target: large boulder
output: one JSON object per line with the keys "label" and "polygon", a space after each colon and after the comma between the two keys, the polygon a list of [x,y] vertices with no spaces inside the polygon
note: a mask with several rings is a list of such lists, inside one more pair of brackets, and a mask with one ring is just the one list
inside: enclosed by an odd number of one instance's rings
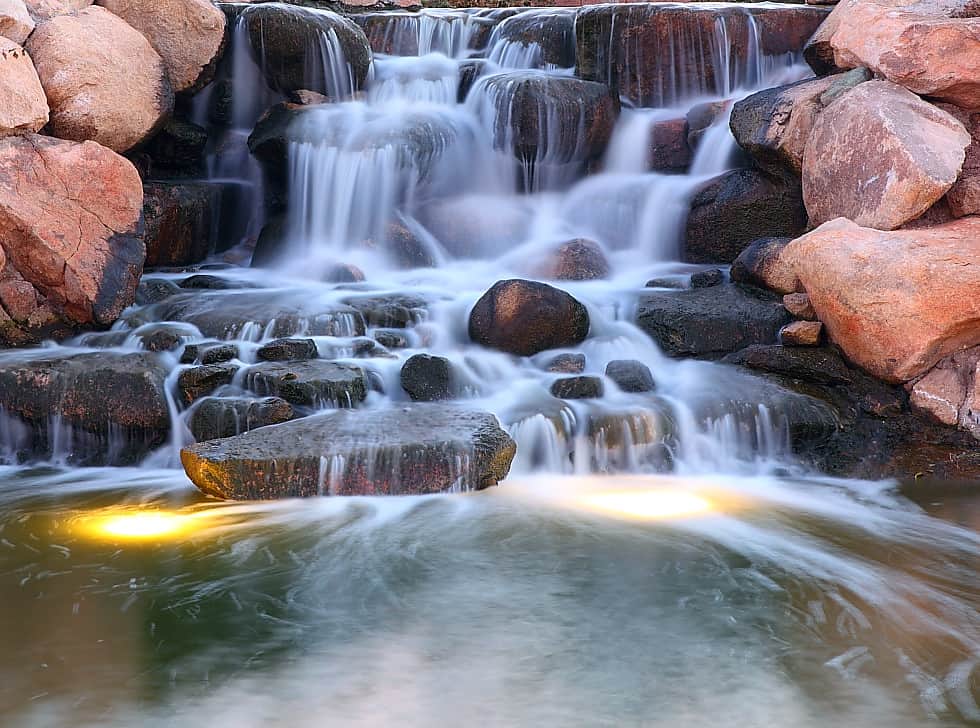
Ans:
{"label": "large boulder", "polygon": [[[844,75],[812,79],[757,92],[735,103],[731,112],[730,125],[736,140],[759,168],[775,174],[790,174],[798,177],[802,172],[804,149],[817,117],[824,107],[823,96],[835,85],[847,80]],[[863,70],[855,69],[852,85],[868,80]]]}
{"label": "large boulder", "polygon": [[690,213],[687,220],[683,256],[686,261],[698,263],[712,263],[731,262],[755,239],[774,236],[793,237],[803,232],[806,226],[806,216],[798,182],[772,177],[755,169],[736,169],[718,176],[706,184],[692,199]]}
{"label": "large boulder", "polygon": [[212,80],[226,41],[226,16],[210,0],[98,0],[99,4],[121,18],[145,36],[163,60],[174,92],[192,91],[202,88]]}
{"label": "large boulder", "polygon": [[831,339],[855,363],[877,377],[893,382],[904,382],[924,373],[946,355],[980,344],[980,218],[968,217],[934,228],[886,232],[865,228],[845,219],[835,220],[794,241],[784,250],[781,258],[795,269]]}
{"label": "large boulder", "polygon": [[714,287],[673,292],[647,292],[640,297],[637,312],[637,325],[659,344],[667,355],[675,357],[693,356],[715,358],[754,344],[771,344],[776,342],[779,330],[791,319],[778,298],[760,290],[735,284],[724,284]]}
{"label": "large boulder", "polygon": [[13,41],[0,36],[0,136],[25,132],[35,132],[41,130],[48,121],[49,111],[45,95],[33,63],[27,52]]}
{"label": "large boulder", "polygon": [[871,81],[858,86],[834,102],[819,115],[805,148],[803,170],[803,196],[811,224],[818,225],[838,217],[846,217],[861,225],[886,230],[894,229],[922,215],[950,189],[959,176],[971,138],[961,123],[952,116],[889,81]]}
{"label": "large boulder", "polygon": [[522,356],[531,356],[547,349],[574,346],[584,341],[590,330],[589,316],[585,307],[568,293],[543,283],[517,279],[498,282],[477,301],[469,316],[469,336],[477,344]]}
{"label": "large boulder", "polygon": [[605,152],[619,112],[619,102],[606,85],[567,76],[546,74],[536,71],[513,71],[479,78],[468,95],[468,102],[492,132],[495,148],[512,152],[519,160],[529,163],[563,164],[596,160]]}
{"label": "large boulder", "polygon": [[133,302],[146,253],[139,229],[143,194],[138,172],[129,161],[93,142],[75,143],[34,135],[0,138],[0,278],[18,283],[15,287],[0,286],[0,343],[26,343],[83,325],[108,326]]}
{"label": "large boulder", "polygon": [[980,19],[974,5],[972,13],[968,3],[917,2],[907,3],[893,0],[843,0],[833,11],[835,22],[830,40],[836,65],[846,68],[865,66],[887,79],[918,94],[949,102],[964,108],[980,108]]}
{"label": "large boulder", "polygon": [[145,222],[146,266],[180,266],[200,262],[210,254],[213,240],[212,227],[216,189],[206,182],[170,181],[149,181],[143,184],[144,194],[143,210]]}
{"label": "large boulder", "polygon": [[396,408],[353,411],[344,410],[254,430],[240,436],[193,445],[182,450],[181,459],[188,476],[204,493],[225,499],[270,499],[324,495],[406,495],[482,489],[496,484],[507,475],[517,446],[501,428],[493,415],[441,404],[415,404]]}
{"label": "large boulder", "polygon": [[[0,0],[0,36],[8,39],[18,45],[23,45],[35,27],[35,23],[28,10],[23,0]],[[0,78],[4,74],[0,73]]]}
{"label": "large boulder", "polygon": [[15,417],[32,430],[30,441],[24,443],[25,455],[65,455],[52,452],[59,436],[68,438],[60,444],[69,456],[83,462],[127,462],[166,442],[170,428],[170,419],[166,391],[167,368],[156,354],[144,353],[117,354],[104,352],[60,357],[57,353],[32,352],[28,354],[7,354],[0,358],[0,410]]}
{"label": "large boulder", "polygon": [[575,10],[563,8],[535,8],[523,11],[503,19],[494,29],[489,43],[490,59],[505,66],[513,66],[507,62],[507,51],[518,46],[531,56],[536,67],[553,66],[565,68],[574,66],[576,58],[575,45]]}
{"label": "large boulder", "polygon": [[[605,83],[639,106],[671,106],[691,97],[724,93],[734,80],[728,77],[731,67],[750,68],[749,54],[777,55],[800,51],[827,14],[824,9],[804,7],[751,8],[644,3],[599,5],[581,9],[576,18],[577,63],[576,74],[582,78]],[[725,28],[728,52],[723,62],[717,51],[719,25]],[[734,79],[736,86],[751,79]],[[759,40],[753,49],[753,39]]]}
{"label": "large boulder", "polygon": [[246,8],[240,16],[248,35],[251,49],[270,87],[284,94],[307,89],[333,98],[342,98],[363,87],[371,66],[372,57],[370,45],[363,31],[351,20],[335,13],[279,3],[264,3]]}
{"label": "large boulder", "polygon": [[119,153],[128,150],[155,134],[173,109],[174,101],[173,92],[163,61],[144,36],[118,17],[100,7],[92,6],[71,15],[59,15],[41,24],[27,41],[27,49],[34,61],[51,110],[51,131],[58,137],[78,141],[93,140]]}

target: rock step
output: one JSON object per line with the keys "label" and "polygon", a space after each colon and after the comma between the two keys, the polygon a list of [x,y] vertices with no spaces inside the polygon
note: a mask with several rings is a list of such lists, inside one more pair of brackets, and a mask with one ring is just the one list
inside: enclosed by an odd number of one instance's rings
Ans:
{"label": "rock step", "polygon": [[262,428],[235,437],[196,444],[182,450],[181,459],[188,476],[204,493],[226,499],[272,499],[326,495],[379,495],[424,494],[463,490],[479,490],[495,484],[507,475],[517,446],[501,428],[493,415],[440,404],[417,404],[393,409],[351,411],[343,410]]}

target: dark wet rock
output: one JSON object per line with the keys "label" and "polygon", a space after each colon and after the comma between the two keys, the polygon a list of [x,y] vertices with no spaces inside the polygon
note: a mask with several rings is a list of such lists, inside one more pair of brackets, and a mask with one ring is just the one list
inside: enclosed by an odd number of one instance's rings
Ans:
{"label": "dark wet rock", "polygon": [[286,361],[316,359],[318,355],[317,344],[311,339],[286,338],[288,339],[278,339],[271,341],[259,348],[256,352],[256,356],[259,360],[268,361]]}
{"label": "dark wet rock", "polygon": [[786,294],[801,290],[802,286],[794,269],[788,264],[781,261],[781,254],[792,238],[770,238],[756,239],[744,249],[735,260],[730,270],[730,275],[733,281],[752,285]]}
{"label": "dark wet rock", "polygon": [[377,329],[372,332],[372,335],[377,342],[388,349],[398,349],[407,348],[410,344],[408,337],[404,332],[396,329]]}
{"label": "dark wet rock", "polygon": [[723,174],[711,181],[694,196],[687,222],[684,249],[684,259],[689,262],[704,263],[732,262],[750,242],[765,237],[795,237],[803,233],[807,220],[799,183],[777,180],[766,176],[757,170],[737,169]]}
{"label": "dark wet rock", "polygon": [[574,28],[575,16],[574,11],[562,8],[547,8],[526,10],[503,20],[494,29],[493,42],[503,41],[537,48],[540,55],[539,64],[568,68],[575,66],[575,32]]}
{"label": "dark wet rock", "polygon": [[414,294],[393,293],[395,294],[374,294],[350,296],[343,299],[342,303],[359,312],[368,325],[372,327],[395,328],[404,328],[420,321],[424,318],[428,303],[427,299]]}
{"label": "dark wet rock", "polygon": [[636,393],[653,391],[656,385],[650,369],[643,363],[637,360],[613,360],[608,363],[604,374],[609,378],[624,392]]}
{"label": "dark wet rock", "polygon": [[552,383],[550,390],[552,395],[560,399],[594,399],[601,398],[604,393],[604,384],[599,376],[578,376],[561,378]]}
{"label": "dark wet rock", "polygon": [[332,91],[323,71],[330,61],[319,56],[327,38],[334,34],[350,67],[355,89],[362,88],[368,74],[372,58],[371,50],[364,32],[350,19],[329,11],[308,9],[279,3],[269,3],[249,7],[240,14],[250,38],[251,50],[263,72],[268,85],[275,90],[285,93],[304,89],[330,96]]}
{"label": "dark wet rock", "polygon": [[589,316],[585,307],[568,293],[543,283],[516,279],[498,282],[477,301],[469,316],[469,335],[472,340],[481,345],[522,356],[530,356],[548,349],[575,346],[587,337],[590,326]]}
{"label": "dark wet rock", "polygon": [[[681,100],[728,87],[730,81],[720,78],[716,52],[717,24],[724,23],[730,44],[732,65],[745,67],[749,59],[749,14],[756,19],[760,44],[764,53],[773,55],[800,51],[827,14],[827,10],[803,6],[767,8],[752,8],[734,5],[721,8],[644,3],[640,4],[597,5],[580,9],[576,17],[577,75],[582,78],[605,83],[637,105],[658,107],[675,105]],[[675,79],[674,83],[665,83],[665,79]]]}
{"label": "dark wet rock", "polygon": [[171,281],[163,279],[144,279],[140,283],[136,291],[135,298],[135,302],[139,305],[145,305],[158,303],[180,293],[181,289]]}
{"label": "dark wet rock", "polygon": [[[17,418],[31,428],[30,442],[24,442],[23,456],[50,455],[56,439],[60,437],[62,447],[69,446],[71,459],[81,464],[120,463],[132,462],[166,441],[170,430],[170,420],[165,387],[167,368],[154,353],[119,354],[103,352],[70,356],[43,355],[39,352],[24,356],[8,354],[0,358],[0,411]],[[71,433],[57,432],[59,425],[71,428]]]}
{"label": "dark wet rock", "polygon": [[172,297],[146,311],[141,312],[141,316],[151,316],[158,320],[178,320],[196,326],[204,337],[224,340],[240,338],[245,330],[258,330],[268,337],[281,338],[299,335],[316,336],[359,336],[365,333],[364,319],[359,312],[347,306],[327,305],[310,305],[299,296],[285,296],[280,292],[246,291],[201,291]]}
{"label": "dark wet rock", "polygon": [[200,442],[233,436],[259,428],[288,421],[294,418],[295,414],[292,405],[282,399],[274,397],[262,398],[231,397],[227,398],[207,397],[198,402],[190,418],[189,427],[196,441]]}
{"label": "dark wet rock", "polygon": [[456,396],[458,388],[456,384],[452,365],[447,358],[423,354],[419,354],[411,357],[406,361],[401,370],[400,379],[402,389],[407,392],[413,401],[433,401],[451,399]]}
{"label": "dark wet rock", "polygon": [[584,371],[586,364],[586,358],[584,354],[567,353],[565,354],[560,354],[550,359],[545,365],[545,370],[554,373],[579,374]]}
{"label": "dark wet rock", "polygon": [[270,362],[256,365],[248,369],[244,378],[247,388],[259,395],[278,396],[295,405],[314,406],[354,407],[366,398],[366,380],[363,370],[359,367],[322,360],[313,359],[286,363]]}
{"label": "dark wet rock", "polygon": [[834,350],[826,347],[814,348],[787,347],[773,344],[770,345],[752,345],[724,357],[723,362],[743,366],[753,370],[782,375],[799,380],[824,384],[842,384],[851,382],[854,376],[840,355]]}
{"label": "dark wet rock", "polygon": [[172,351],[181,347],[185,341],[196,333],[193,328],[178,324],[152,324],[140,328],[134,335],[143,349],[152,352]]}
{"label": "dark wet rock", "polygon": [[365,279],[365,275],[361,269],[356,266],[349,264],[336,264],[327,270],[322,279],[325,283],[350,283],[363,282]]}
{"label": "dark wet rock", "polygon": [[[619,112],[619,101],[605,85],[566,76],[548,75],[533,71],[512,71],[484,77],[475,86],[468,101],[485,114],[484,104],[494,115],[494,144],[497,149],[513,151],[518,160],[531,163],[537,160],[552,163],[588,162],[599,159],[606,149]],[[482,98],[473,97],[478,91]]]}
{"label": "dark wet rock", "polygon": [[690,288],[707,288],[719,285],[724,282],[724,275],[720,269],[712,269],[710,270],[700,271],[692,274],[690,281]]}
{"label": "dark wet rock", "polygon": [[208,274],[196,274],[180,281],[177,285],[182,289],[207,290],[219,291],[222,290],[236,290],[252,288],[255,287],[250,284],[243,281],[238,281]]}
{"label": "dark wet rock", "polygon": [[610,266],[602,247],[595,241],[583,238],[579,238],[561,244],[547,255],[546,259],[533,270],[537,276],[552,280],[593,280],[607,278],[610,273]]}
{"label": "dark wet rock", "polygon": [[160,130],[142,149],[151,159],[151,169],[155,171],[159,169],[182,173],[189,176],[203,173],[204,154],[208,139],[207,130],[189,121],[171,118],[166,122]]}
{"label": "dark wet rock", "polygon": [[688,143],[688,127],[686,118],[679,118],[654,122],[650,131],[648,168],[655,171],[682,172],[688,168],[692,160],[692,151]]}
{"label": "dark wet rock", "polygon": [[189,404],[204,396],[212,393],[220,387],[231,384],[239,368],[236,364],[220,363],[189,368],[184,370],[178,375],[177,386],[180,397],[184,404]]}
{"label": "dark wet rock", "polygon": [[250,262],[251,267],[273,267],[279,262],[285,259],[289,252],[287,236],[287,222],[285,214],[276,214],[266,221],[259,234]]}
{"label": "dark wet rock", "polygon": [[204,493],[227,499],[270,499],[324,495],[395,495],[431,493],[488,488],[506,477],[517,447],[492,415],[443,404],[415,404],[399,408],[338,411],[263,428],[232,438],[194,445],[182,450],[181,458],[188,476]]}
{"label": "dark wet rock", "polygon": [[205,182],[175,181],[148,181],[143,184],[144,192],[143,212],[145,224],[146,266],[178,266],[196,263],[205,259],[212,249],[212,209],[216,195],[215,187]]}
{"label": "dark wet rock", "polygon": [[457,99],[458,103],[463,103],[466,99],[469,92],[476,80],[488,71],[489,65],[485,59],[469,59],[459,63],[459,83],[457,95]]}
{"label": "dark wet rock", "polygon": [[688,112],[686,116],[686,139],[688,147],[692,150],[697,149],[704,135],[711,127],[722,122],[733,102],[729,100],[725,100],[706,102],[694,105]]}
{"label": "dark wet rock", "polygon": [[754,344],[775,344],[780,328],[791,320],[779,298],[760,290],[735,284],[723,284],[715,287],[666,293],[654,292],[641,294],[637,316],[637,324],[660,345],[668,356],[718,357]]}
{"label": "dark wet rock", "polygon": [[237,345],[231,344],[209,343],[211,344],[190,344],[186,345],[181,356],[180,363],[185,364],[201,363],[206,365],[227,362],[240,357],[240,353]]}

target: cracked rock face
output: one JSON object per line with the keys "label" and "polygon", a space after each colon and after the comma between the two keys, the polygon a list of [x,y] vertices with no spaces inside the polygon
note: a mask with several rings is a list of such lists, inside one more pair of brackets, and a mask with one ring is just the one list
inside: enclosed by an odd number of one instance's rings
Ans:
{"label": "cracked rock face", "polygon": [[30,134],[0,139],[0,344],[27,344],[48,338],[65,336],[80,325],[108,326],[134,298],[145,255],[139,223],[143,196],[139,174],[128,160],[93,142],[76,143]]}

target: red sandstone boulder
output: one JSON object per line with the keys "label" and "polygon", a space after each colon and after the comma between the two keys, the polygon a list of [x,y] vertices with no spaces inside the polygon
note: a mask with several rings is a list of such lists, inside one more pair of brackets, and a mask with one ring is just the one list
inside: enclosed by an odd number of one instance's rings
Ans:
{"label": "red sandstone boulder", "polygon": [[173,89],[177,92],[199,89],[211,81],[225,43],[226,18],[224,13],[208,0],[99,0],[99,4],[124,20],[144,35],[163,60]]}
{"label": "red sandstone boulder", "polygon": [[0,343],[27,343],[51,336],[59,336],[82,324],[109,325],[133,302],[144,259],[144,245],[138,232],[143,194],[139,174],[130,162],[94,142],[74,143],[31,134],[0,139],[0,310]]}
{"label": "red sandstone boulder", "polygon": [[950,102],[965,108],[980,108],[980,18],[966,16],[979,14],[966,2],[929,2],[906,3],[895,0],[843,0],[833,11],[832,35],[830,41],[837,65],[846,68],[865,66],[891,81],[919,94]]}
{"label": "red sandstone boulder", "polygon": [[0,136],[13,133],[38,131],[48,122],[48,108],[43,89],[31,59],[25,50],[12,41],[0,36]]}
{"label": "red sandstone boulder", "polygon": [[851,360],[879,378],[904,383],[926,372],[943,357],[980,344],[980,219],[971,216],[935,228],[886,232],[861,227],[845,219],[833,220],[791,243],[782,253],[782,259],[795,269],[827,334]]}
{"label": "red sandstone boulder", "polygon": [[21,46],[35,28],[35,24],[23,0],[0,0],[0,37],[4,37]]}
{"label": "red sandstone boulder", "polygon": [[121,19],[101,7],[89,7],[73,15],[61,15],[41,24],[29,38],[27,48],[34,61],[51,109],[51,129],[56,136],[77,141],[93,140],[119,153],[128,150],[151,136],[162,124],[173,109],[173,93],[163,62],[146,38]]}
{"label": "red sandstone boulder", "polygon": [[804,201],[811,223],[817,225],[842,216],[862,225],[879,229],[893,229],[923,214],[951,188],[960,174],[970,137],[961,123],[949,114],[922,100],[908,91],[888,81],[871,81],[859,85],[826,108],[818,117],[805,147],[802,176]]}

